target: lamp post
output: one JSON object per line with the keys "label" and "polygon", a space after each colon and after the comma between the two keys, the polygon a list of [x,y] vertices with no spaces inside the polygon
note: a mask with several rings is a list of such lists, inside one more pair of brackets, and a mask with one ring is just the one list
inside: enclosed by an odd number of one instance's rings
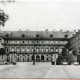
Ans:
{"label": "lamp post", "polygon": [[33,65],[35,65],[35,48],[33,51]]}
{"label": "lamp post", "polygon": [[54,56],[52,51],[51,54],[51,64],[54,65],[55,65],[55,58],[54,60],[55,54]]}
{"label": "lamp post", "polygon": [[52,51],[51,53],[51,65],[52,63]]}

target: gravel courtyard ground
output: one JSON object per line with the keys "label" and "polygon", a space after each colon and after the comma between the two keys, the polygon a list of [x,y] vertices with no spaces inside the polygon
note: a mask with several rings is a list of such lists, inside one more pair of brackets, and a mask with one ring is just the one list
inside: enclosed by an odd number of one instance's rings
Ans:
{"label": "gravel courtyard ground", "polygon": [[31,62],[20,62],[22,63],[17,63],[17,65],[4,65],[0,65],[2,67],[3,66],[3,68],[0,69],[0,78],[44,78],[44,77],[50,69],[51,63],[49,62],[46,63],[46,62],[41,63],[43,62],[37,62],[36,65],[32,65],[34,64]]}
{"label": "gravel courtyard ground", "polygon": [[19,62],[21,63],[17,63],[17,65],[0,65],[0,78],[50,78],[54,79],[52,78],[57,79],[63,79],[61,78],[67,79],[71,79],[75,78],[76,79],[80,79],[80,64],[79,66],[75,65],[77,66],[73,65],[66,65],[62,66],[64,65],[57,66],[59,65],[54,66],[56,65],[51,65],[51,63],[49,62],[36,62],[36,65],[33,65],[32,62]]}

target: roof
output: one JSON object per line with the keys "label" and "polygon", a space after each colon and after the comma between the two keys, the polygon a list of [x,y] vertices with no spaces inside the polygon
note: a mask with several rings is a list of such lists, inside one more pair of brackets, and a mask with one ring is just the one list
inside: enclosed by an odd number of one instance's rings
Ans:
{"label": "roof", "polygon": [[56,32],[52,31],[46,31],[48,32],[44,31],[1,31],[0,35],[1,33],[1,37],[3,37],[5,39],[33,39],[38,38],[43,39],[47,39],[60,38],[65,38],[65,35],[69,36],[67,37],[69,38],[73,36],[73,32],[66,32],[54,31]]}

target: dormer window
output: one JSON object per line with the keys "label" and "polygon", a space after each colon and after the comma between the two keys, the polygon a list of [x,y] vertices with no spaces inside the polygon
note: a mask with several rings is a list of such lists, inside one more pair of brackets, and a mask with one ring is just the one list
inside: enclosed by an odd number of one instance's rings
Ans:
{"label": "dormer window", "polygon": [[68,38],[68,35],[67,34],[63,37]]}
{"label": "dormer window", "polygon": [[22,38],[25,38],[25,34],[22,34]]}
{"label": "dormer window", "polygon": [[50,38],[53,38],[53,34],[52,35],[51,33]]}
{"label": "dormer window", "polygon": [[37,33],[36,38],[39,38],[39,34],[38,35]]}
{"label": "dormer window", "polygon": [[6,37],[9,37],[9,34],[6,34]]}

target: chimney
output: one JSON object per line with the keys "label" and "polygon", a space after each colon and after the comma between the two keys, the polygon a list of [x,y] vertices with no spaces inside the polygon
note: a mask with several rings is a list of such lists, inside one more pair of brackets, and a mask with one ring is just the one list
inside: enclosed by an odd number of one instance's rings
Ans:
{"label": "chimney", "polygon": [[55,32],[55,29],[53,29],[53,32]]}
{"label": "chimney", "polygon": [[21,31],[21,29],[18,30]]}
{"label": "chimney", "polygon": [[29,31],[27,28],[26,31]]}
{"label": "chimney", "polygon": [[65,31],[68,33],[69,31],[70,30]]}
{"label": "chimney", "polygon": [[48,29],[46,29],[45,32],[48,32]]}

